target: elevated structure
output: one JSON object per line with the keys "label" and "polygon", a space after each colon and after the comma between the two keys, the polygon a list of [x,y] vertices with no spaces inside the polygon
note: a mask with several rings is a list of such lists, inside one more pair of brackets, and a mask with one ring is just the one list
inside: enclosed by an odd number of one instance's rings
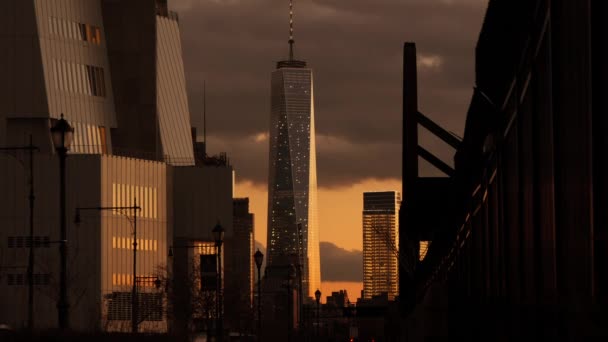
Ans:
{"label": "elevated structure", "polygon": [[302,267],[301,272],[303,287],[302,291],[305,297],[314,298],[314,293],[320,286],[319,230],[318,221],[316,156],[313,70],[306,68],[306,62],[293,59],[294,44],[293,33],[293,9],[290,1],[290,59],[277,63],[277,69],[272,73],[271,90],[271,110],[269,152],[268,213],[268,239],[267,246],[268,268],[284,262],[279,259],[295,258]]}
{"label": "elevated structure", "polygon": [[[481,340],[520,340],[525,338],[575,340],[606,337],[608,333],[601,322],[608,316],[608,273],[606,263],[608,215],[604,209],[608,201],[606,117],[607,52],[606,48],[608,5],[600,1],[515,1],[491,0],[476,49],[476,85],[468,112],[463,140],[457,148],[454,171],[447,180],[436,183],[434,187],[421,186],[415,174],[416,140],[411,135],[404,140],[404,201],[402,217],[407,233],[401,249],[414,247],[424,234],[432,233],[432,241],[425,259],[407,270],[407,285],[401,288],[404,312],[408,315],[408,330],[418,336]],[[415,51],[412,44],[406,44],[404,74],[404,132],[414,132],[416,124]],[[415,324],[421,320],[432,324],[423,328]]]}

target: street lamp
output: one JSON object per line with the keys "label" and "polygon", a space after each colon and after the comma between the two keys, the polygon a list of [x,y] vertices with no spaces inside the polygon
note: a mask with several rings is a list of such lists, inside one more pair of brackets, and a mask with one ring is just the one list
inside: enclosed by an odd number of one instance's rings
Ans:
{"label": "street lamp", "polygon": [[[34,202],[35,198],[34,193],[34,178],[33,174],[34,170],[34,164],[33,151],[39,151],[39,148],[33,145],[32,134],[29,137],[29,145],[25,146],[9,147],[4,147],[0,148],[0,151],[8,151],[27,150],[29,153],[29,194],[28,198],[29,202],[29,254],[27,271],[28,277],[28,321],[27,325],[29,330],[33,330],[34,324],[33,316],[34,306],[34,247]],[[20,159],[15,159],[19,162],[25,167]]]}
{"label": "street lamp", "polygon": [[261,268],[263,261],[264,256],[262,252],[258,249],[254,255],[253,255],[255,263],[257,267],[258,283],[257,285],[258,295],[257,307],[258,311],[258,340],[260,339],[261,331]]}
{"label": "street lamp", "polygon": [[318,288],[315,292],[315,296],[317,307],[317,330],[317,336],[319,336],[319,330],[320,324],[319,320],[320,314],[319,308],[320,310],[320,304],[321,292]]}
{"label": "street lamp", "polygon": [[222,272],[221,255],[221,251],[224,235],[224,229],[218,221],[212,231],[215,242],[217,249],[217,260],[218,268],[217,277],[218,281],[216,293],[216,308],[218,321],[216,326],[218,339],[221,341],[223,338],[223,327],[222,292]]}
{"label": "street lamp", "polygon": [[72,142],[74,129],[70,125],[63,117],[61,113],[61,117],[50,130],[54,147],[59,157],[60,165],[59,164],[60,182],[59,196],[60,208],[60,243],[59,247],[61,263],[60,264],[60,291],[59,300],[57,304],[59,328],[63,331],[69,327],[68,313],[69,305],[67,295],[67,229],[66,225],[65,168],[67,153]]}
{"label": "street lamp", "polygon": [[[132,284],[133,282],[131,300],[131,329],[133,333],[137,333],[138,329],[138,305],[137,282],[136,268],[137,244],[137,211],[142,209],[137,204],[136,198],[134,198],[133,206],[107,207],[77,207],[75,215],[74,222],[76,225],[80,225],[80,210],[89,210],[104,211],[106,210],[115,211],[125,216],[132,225],[133,231],[133,261]],[[131,218],[122,211],[125,210],[130,210],[133,212]]]}

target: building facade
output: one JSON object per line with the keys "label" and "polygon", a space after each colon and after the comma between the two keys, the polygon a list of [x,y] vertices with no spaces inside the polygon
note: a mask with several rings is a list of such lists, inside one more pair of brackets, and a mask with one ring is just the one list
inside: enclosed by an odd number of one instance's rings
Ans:
{"label": "building facade", "polygon": [[254,223],[254,214],[249,212],[249,198],[235,198],[233,201],[233,233],[232,237],[226,239],[226,270],[228,271],[226,275],[225,296],[225,302],[227,325],[239,332],[254,332],[253,299],[255,264],[253,258],[255,252]]}
{"label": "building facade", "polygon": [[385,192],[367,192],[363,194],[363,274],[364,278],[363,285],[363,299],[368,299],[386,292],[391,301],[398,295],[399,283],[399,251],[398,247],[399,231],[398,211],[401,204],[401,197],[399,192],[395,191]]}
{"label": "building facade", "polygon": [[[169,11],[166,0],[86,0],[5,0],[0,7],[0,43],[13,53],[0,55],[0,69],[5,75],[0,82],[0,146],[26,145],[30,136],[37,147],[33,177],[35,181],[34,236],[29,237],[28,176],[27,159],[20,153],[0,156],[1,185],[4,192],[0,223],[9,228],[0,231],[0,302],[0,321],[17,328],[24,327],[28,314],[27,299],[29,279],[23,266],[28,264],[29,246],[34,245],[34,329],[49,329],[57,327],[56,305],[59,291],[59,254],[56,247],[59,239],[58,162],[50,139],[50,128],[63,115],[75,129],[73,142],[67,158],[68,278],[70,328],[77,331],[129,331],[131,318],[131,291],[134,284],[138,290],[139,331],[166,332],[169,327],[170,296],[164,283],[157,287],[156,279],[167,280],[173,264],[168,262],[168,252],[176,236],[187,241],[212,242],[211,231],[219,217],[229,239],[232,235],[232,207],[233,169],[220,158],[211,166],[195,162],[177,14]],[[142,208],[136,212],[111,210],[82,210],[79,227],[72,223],[77,207],[122,207],[136,205]],[[133,244],[137,246],[137,273],[133,282]],[[137,237],[133,236],[137,216]]]}
{"label": "building facade", "polygon": [[271,267],[280,259],[295,255],[302,265],[303,293],[313,299],[314,293],[320,286],[319,228],[318,219],[315,126],[314,95],[314,87],[312,70],[306,67],[306,62],[293,59],[293,36],[290,40],[290,59],[277,63],[277,69],[272,73],[271,84],[271,109],[269,151],[268,214],[267,266]]}
{"label": "building facade", "polygon": [[[475,78],[476,87],[468,110],[464,136],[455,156],[455,172],[449,179],[451,186],[435,189],[419,187],[404,198],[404,206],[446,219],[444,224],[429,227],[430,215],[407,220],[406,224],[437,231],[424,261],[418,264],[414,273],[411,301],[403,301],[410,323],[407,327],[421,339],[488,340],[514,341],[527,339],[572,341],[606,339],[608,333],[603,323],[608,315],[608,269],[606,265],[608,246],[608,213],[605,209],[608,199],[607,119],[608,101],[604,94],[608,77],[606,39],[608,35],[608,4],[603,1],[584,0],[576,1],[547,0],[521,1],[490,0],[476,49]],[[437,202],[419,203],[423,191],[431,198],[448,198],[447,206],[439,206]],[[415,94],[415,77],[404,75],[404,86]],[[404,110],[404,117],[417,115],[418,109]],[[415,54],[403,61],[415,68]],[[404,152],[417,147],[405,141]],[[431,323],[424,327],[416,323],[422,320]],[[404,172],[413,165],[404,163]]]}

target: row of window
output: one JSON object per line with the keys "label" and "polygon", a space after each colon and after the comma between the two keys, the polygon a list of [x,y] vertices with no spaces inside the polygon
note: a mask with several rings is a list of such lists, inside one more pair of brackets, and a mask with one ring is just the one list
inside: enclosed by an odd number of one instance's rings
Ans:
{"label": "row of window", "polygon": [[106,128],[102,126],[98,126],[75,122],[71,122],[74,129],[73,141],[70,149],[70,153],[79,154],[107,154],[107,145]]}
{"label": "row of window", "polygon": [[[116,237],[112,237],[112,248],[117,249],[133,249],[133,238]],[[157,240],[137,239],[137,251],[158,251],[158,244]]]}
{"label": "row of window", "polygon": [[107,97],[104,69],[101,67],[63,61],[55,59],[54,68],[55,88],[59,90],[76,94],[80,94],[92,96]]}
{"label": "row of window", "polygon": [[[28,285],[28,278],[27,274],[20,273],[16,274],[7,274],[7,285],[11,286],[15,286]],[[33,281],[34,285],[49,285],[50,281],[50,273],[34,273],[33,276]]]}
{"label": "row of window", "polygon": [[[112,205],[115,207],[126,207],[133,206],[135,200],[137,200],[137,205],[142,209],[137,211],[137,216],[155,219],[158,217],[157,208],[158,196],[156,187],[135,186],[131,185],[113,183],[112,194],[113,194],[112,201]],[[132,215],[132,212],[124,212],[128,215]],[[121,213],[115,212],[116,215]]]}
{"label": "row of window", "polygon": [[[7,244],[8,248],[29,248],[32,244],[32,238],[29,236],[9,236],[7,239]],[[50,247],[50,240],[49,236],[34,236],[33,240],[35,248],[46,248]]]}
{"label": "row of window", "polygon": [[[162,321],[163,317],[163,307],[162,294],[158,293],[143,293],[139,292],[137,297],[138,309],[138,321]],[[131,320],[131,292],[114,292],[109,295],[108,310],[108,320],[127,321]]]}
{"label": "row of window", "polygon": [[[119,286],[132,286],[133,282],[133,274],[113,273],[112,276],[112,285]],[[139,287],[156,287],[155,281],[157,277],[149,276],[138,276],[137,285]]]}
{"label": "row of window", "polygon": [[101,43],[101,30],[99,27],[91,25],[55,17],[49,17],[49,28],[51,34],[65,38],[91,43],[99,46]]}

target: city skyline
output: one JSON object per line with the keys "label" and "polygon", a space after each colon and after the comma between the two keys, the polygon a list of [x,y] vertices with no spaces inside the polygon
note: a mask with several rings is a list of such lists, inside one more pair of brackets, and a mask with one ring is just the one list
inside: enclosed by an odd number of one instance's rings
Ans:
{"label": "city skyline", "polygon": [[518,340],[529,338],[574,341],[608,336],[604,321],[608,314],[608,205],[608,99],[603,95],[608,79],[608,1],[593,0],[353,0],[346,3],[335,0],[2,0],[0,7],[0,43],[8,52],[0,56],[0,265],[0,340],[134,340],[183,341],[339,341]]}
{"label": "city skyline", "polygon": [[[401,99],[398,90],[401,82],[400,41],[425,36],[420,45],[422,50],[420,84],[421,88],[441,90],[435,93],[442,101],[425,94],[421,100],[433,118],[458,134],[462,134],[463,120],[453,113],[464,113],[467,103],[466,96],[473,84],[473,64],[474,48],[486,1],[449,2],[437,0],[424,3],[379,1],[370,12],[364,3],[355,2],[347,10],[334,3],[323,4],[307,1],[296,2],[298,14],[298,55],[314,65],[317,109],[317,128],[320,240],[331,242],[347,250],[362,250],[361,234],[343,234],[361,226],[361,192],[401,189],[400,172],[400,117]],[[199,99],[204,79],[207,85],[207,103],[208,145],[211,150],[228,152],[238,170],[235,190],[238,195],[250,197],[252,210],[256,213],[256,227],[265,227],[267,220],[267,180],[269,88],[267,71],[285,52],[285,15],[286,1],[238,2],[197,2],[185,0],[174,0],[169,4],[179,12],[183,38],[193,121],[200,128],[202,103]],[[422,17],[446,22],[445,28],[419,22]],[[267,238],[263,228],[256,232],[256,240],[265,246]],[[367,26],[356,25],[355,19],[372,23],[373,33],[365,33]],[[444,155],[439,144],[429,138],[430,149]],[[236,102],[227,100],[238,89],[242,100]],[[388,164],[384,168],[372,170],[368,166],[379,162]],[[266,10],[263,21],[255,17],[260,7]],[[432,167],[424,165],[424,171],[434,175]],[[236,62],[244,54],[248,57],[244,63]],[[209,49],[227,52],[210,54]],[[243,17],[252,18],[244,22]]]}

